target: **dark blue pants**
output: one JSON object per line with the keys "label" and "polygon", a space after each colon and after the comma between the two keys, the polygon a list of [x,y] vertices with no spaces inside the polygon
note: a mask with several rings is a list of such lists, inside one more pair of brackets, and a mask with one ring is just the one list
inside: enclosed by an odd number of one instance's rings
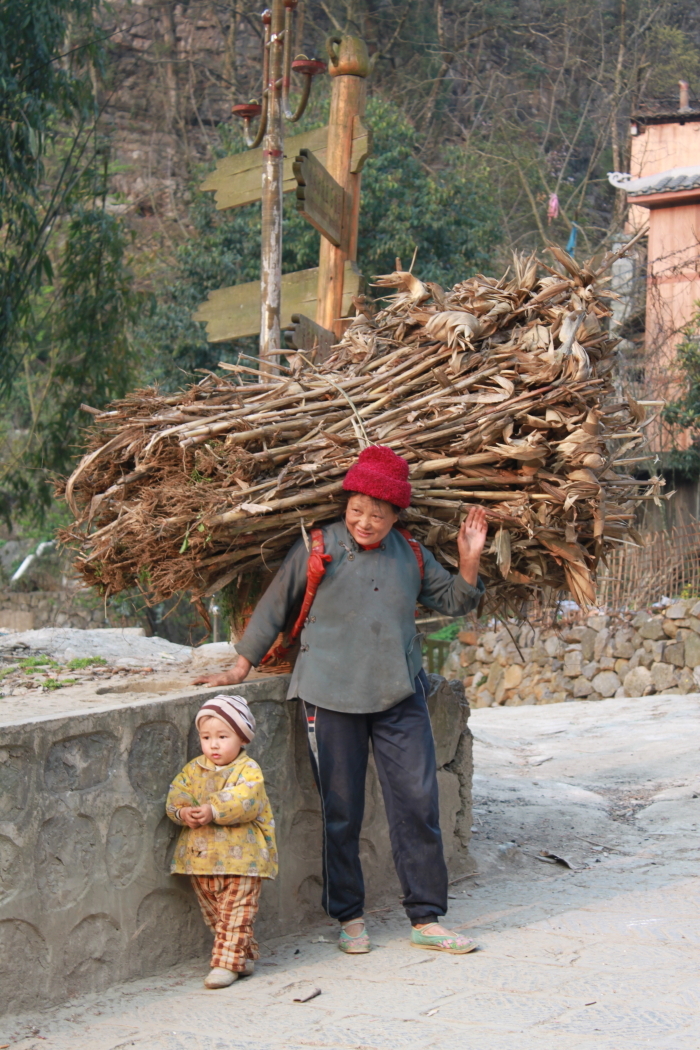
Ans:
{"label": "dark blue pants", "polygon": [[321,797],[323,821],[323,906],[330,916],[343,922],[361,916],[364,908],[364,880],[358,853],[365,801],[365,782],[370,739],[384,800],[389,826],[393,858],[403,893],[405,909],[411,922],[431,921],[447,911],[447,874],[440,831],[435,751],[426,700],[428,682],[422,670],[414,683],[416,692],[386,711],[368,714],[345,714],[305,703],[312,771]]}

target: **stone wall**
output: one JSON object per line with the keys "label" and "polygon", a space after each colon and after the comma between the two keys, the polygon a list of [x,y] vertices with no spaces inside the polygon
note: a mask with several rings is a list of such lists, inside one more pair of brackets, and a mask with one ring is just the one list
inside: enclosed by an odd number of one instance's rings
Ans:
{"label": "stone wall", "polygon": [[51,627],[66,627],[89,629],[110,626],[105,618],[104,602],[94,592],[62,589],[49,591],[0,591],[0,628],[22,631]]}
{"label": "stone wall", "polygon": [[614,696],[641,696],[653,693],[686,694],[700,691],[700,603],[695,598],[652,607],[651,611],[614,615],[592,614],[580,622],[561,623],[548,629],[513,622],[491,629],[464,631],[453,644],[442,672],[448,679],[462,681],[472,706],[539,704],[578,700],[597,700]]}
{"label": "stone wall", "polygon": [[[104,988],[118,981],[161,972],[186,958],[205,954],[210,942],[187,879],[166,874],[178,830],[164,815],[163,801],[172,776],[198,751],[192,717],[211,689],[196,693],[117,705],[108,709],[0,726],[0,1012],[14,1013]],[[284,701],[288,678],[272,677],[238,686],[250,702],[260,728],[250,752],[262,764],[277,823],[281,863],[279,879],[265,884],[257,933],[262,940],[291,932],[320,916],[320,808],[309,765],[300,705]],[[449,867],[454,875],[469,869],[468,846],[471,823],[471,737],[466,726],[468,711],[461,684],[431,676],[430,708],[438,758],[442,825]],[[371,905],[384,900],[396,901],[399,891],[393,868],[377,773],[370,767],[361,850]]]}

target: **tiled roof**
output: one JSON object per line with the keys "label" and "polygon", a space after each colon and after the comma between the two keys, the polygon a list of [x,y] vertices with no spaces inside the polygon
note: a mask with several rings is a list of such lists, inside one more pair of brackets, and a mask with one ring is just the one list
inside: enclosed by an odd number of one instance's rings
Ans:
{"label": "tiled roof", "polygon": [[640,196],[661,193],[683,191],[700,188],[700,165],[676,168],[640,178],[634,178],[630,174],[614,172],[608,173],[608,180],[615,188],[624,189],[629,195]]}

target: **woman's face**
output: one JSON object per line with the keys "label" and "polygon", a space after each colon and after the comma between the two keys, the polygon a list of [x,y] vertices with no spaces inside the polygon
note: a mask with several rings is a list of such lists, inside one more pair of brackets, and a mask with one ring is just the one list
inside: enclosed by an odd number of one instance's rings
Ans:
{"label": "woman's face", "polygon": [[364,495],[357,494],[350,497],[348,502],[345,521],[349,532],[360,546],[369,546],[381,543],[388,534],[398,517],[390,503]]}

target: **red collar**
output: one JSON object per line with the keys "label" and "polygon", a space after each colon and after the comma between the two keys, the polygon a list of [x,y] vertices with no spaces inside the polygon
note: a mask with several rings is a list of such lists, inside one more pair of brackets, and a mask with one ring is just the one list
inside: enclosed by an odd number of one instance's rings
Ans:
{"label": "red collar", "polygon": [[364,546],[359,544],[358,545],[359,549],[365,551],[372,550],[380,548],[382,546],[382,542]]}

